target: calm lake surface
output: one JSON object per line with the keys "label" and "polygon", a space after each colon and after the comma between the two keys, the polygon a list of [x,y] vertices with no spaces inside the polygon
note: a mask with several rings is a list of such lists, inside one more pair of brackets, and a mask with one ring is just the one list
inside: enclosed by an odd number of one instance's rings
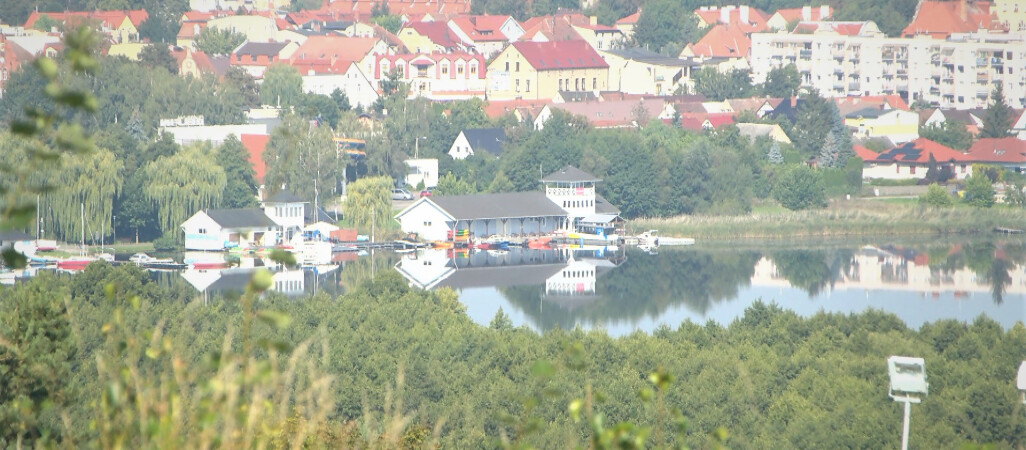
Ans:
{"label": "calm lake surface", "polygon": [[[821,312],[857,313],[873,309],[894,313],[913,329],[942,318],[970,322],[983,314],[1007,328],[1026,320],[1026,239],[984,238],[905,243],[887,241],[814,243],[751,243],[663,247],[655,254],[632,248],[608,251],[531,250],[455,252],[451,250],[425,250],[404,254],[377,251],[369,255],[346,254],[334,265],[275,272],[273,290],[298,298],[312,293],[343,294],[378,272],[397,271],[414,287],[424,289],[450,288],[456,290],[472,321],[487,326],[500,309],[515,323],[540,331],[558,328],[599,329],[615,336],[652,331],[661,326],[676,327],[684,321],[702,324],[711,321],[727,326],[756,301],[772,303],[806,317]],[[254,270],[263,264],[259,260],[243,259],[238,267],[225,270],[192,270],[152,273],[153,278],[196,293],[206,302],[241,291]]]}

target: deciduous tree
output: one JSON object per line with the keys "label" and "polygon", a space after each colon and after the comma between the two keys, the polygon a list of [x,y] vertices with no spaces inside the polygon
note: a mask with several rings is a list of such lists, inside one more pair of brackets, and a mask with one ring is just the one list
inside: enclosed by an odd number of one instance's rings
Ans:
{"label": "deciduous tree", "polygon": [[209,26],[202,30],[195,40],[195,45],[197,49],[211,55],[225,55],[230,54],[233,50],[246,41],[246,36],[240,33]]}
{"label": "deciduous tree", "polygon": [[216,160],[218,165],[225,171],[226,179],[226,186],[221,201],[221,207],[228,208],[244,208],[256,206],[256,191],[257,185],[254,171],[250,162],[248,153],[239,140],[235,135],[230,135],[217,150]]}
{"label": "deciduous tree", "polygon": [[146,195],[156,204],[158,212],[158,223],[162,232],[169,233],[176,229],[190,216],[200,210],[218,205],[223,195],[226,184],[226,176],[224,171],[217,163],[213,152],[208,146],[196,144],[185,148],[176,154],[168,157],[161,157],[146,166],[144,170],[147,182],[144,188]]}
{"label": "deciduous tree", "polygon": [[798,164],[784,170],[777,178],[773,191],[774,198],[784,207],[791,210],[799,210],[822,207],[826,206],[825,189],[823,183],[822,176],[818,171],[814,170],[803,164]]}
{"label": "deciduous tree", "polygon": [[302,87],[302,78],[297,69],[289,65],[282,63],[276,63],[267,68],[264,74],[264,80],[260,87],[260,98],[262,103],[266,105],[291,106],[297,104],[303,94]]}

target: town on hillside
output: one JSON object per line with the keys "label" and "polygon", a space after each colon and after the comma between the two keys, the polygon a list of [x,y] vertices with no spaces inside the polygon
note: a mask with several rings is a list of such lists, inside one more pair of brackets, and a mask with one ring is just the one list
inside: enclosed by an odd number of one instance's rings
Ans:
{"label": "town on hillside", "polygon": [[[745,213],[756,199],[774,198],[788,210],[825,205],[824,193],[800,199],[779,187],[791,180],[818,176],[827,196],[918,194],[937,182],[945,199],[977,199],[972,180],[987,175],[985,204],[1026,201],[1026,57],[1026,11],[1017,0],[860,2],[861,7],[780,0],[772,11],[745,4],[717,6],[658,0],[643,5],[601,0],[566,1],[510,7],[497,1],[246,0],[178,0],[147,9],[141,1],[127,10],[80,10],[43,2],[32,9],[10,6],[0,16],[0,109],[8,125],[42,97],[31,61],[60,57],[68,31],[83,26],[96,30],[98,70],[90,87],[100,101],[99,113],[82,122],[110,163],[83,162],[111,170],[90,198],[73,200],[73,193],[43,196],[36,226],[23,231],[73,242],[91,236],[173,240],[180,246],[228,247],[220,237],[198,245],[191,227],[197,215],[205,217],[202,229],[244,217],[271,227],[246,241],[275,246],[322,217],[350,217],[363,236],[373,228],[452,241],[465,232],[506,234],[514,217],[520,234],[556,231],[624,232],[623,219],[709,212]],[[383,176],[394,203],[381,217],[344,210],[353,186]],[[571,197],[555,196],[545,177],[566,168],[581,172],[581,181],[562,186]],[[274,210],[274,195],[286,193],[299,209]],[[419,212],[423,198],[440,217],[426,221]],[[656,170],[651,177],[621,174],[617,169]],[[487,218],[481,210],[514,193]],[[607,229],[582,219],[611,220]],[[684,179],[705,180],[692,187]]]}

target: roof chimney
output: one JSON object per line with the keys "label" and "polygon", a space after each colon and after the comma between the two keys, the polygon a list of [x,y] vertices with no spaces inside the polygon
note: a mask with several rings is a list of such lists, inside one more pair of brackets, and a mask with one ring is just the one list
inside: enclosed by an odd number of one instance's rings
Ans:
{"label": "roof chimney", "polygon": [[749,22],[749,6],[747,5],[742,5],[740,8],[740,19],[741,23],[746,24],[750,23]]}
{"label": "roof chimney", "polygon": [[593,15],[589,17],[589,19],[590,25],[594,26],[597,25],[597,16]]}
{"label": "roof chimney", "polygon": [[724,7],[720,8],[720,22],[725,24],[730,22],[730,13],[731,9],[728,7]]}
{"label": "roof chimney", "polygon": [[801,17],[802,21],[808,21],[812,20],[811,17],[811,7],[809,6],[804,6],[801,10]]}
{"label": "roof chimney", "polygon": [[831,16],[830,6],[828,5],[823,5],[821,6],[820,7],[820,15],[819,20],[825,20],[829,17]]}
{"label": "roof chimney", "polygon": [[967,15],[967,0],[961,0],[958,5],[960,18],[962,22],[966,22],[968,20]]}

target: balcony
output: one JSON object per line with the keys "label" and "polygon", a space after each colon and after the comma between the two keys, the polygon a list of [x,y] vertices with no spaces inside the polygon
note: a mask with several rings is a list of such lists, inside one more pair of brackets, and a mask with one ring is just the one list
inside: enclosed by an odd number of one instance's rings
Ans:
{"label": "balcony", "polygon": [[859,82],[852,82],[848,84],[849,91],[859,91],[861,90],[861,86]]}
{"label": "balcony", "polygon": [[804,50],[804,49],[799,51],[799,57],[802,59],[806,60],[810,60],[812,56],[812,50]]}

